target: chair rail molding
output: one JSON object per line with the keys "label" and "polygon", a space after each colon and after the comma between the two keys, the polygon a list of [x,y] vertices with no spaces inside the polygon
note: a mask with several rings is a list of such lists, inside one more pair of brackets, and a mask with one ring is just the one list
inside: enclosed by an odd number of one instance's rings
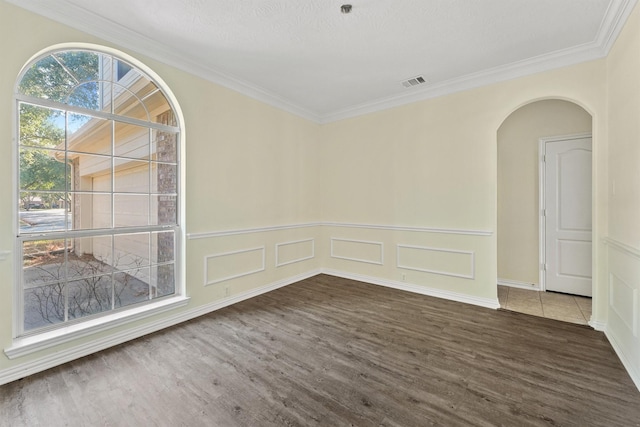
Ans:
{"label": "chair rail molding", "polygon": [[444,234],[450,234],[474,236],[491,236],[495,233],[491,230],[473,229],[454,229],[420,226],[414,226],[375,224],[336,222],[309,222],[305,223],[299,223],[279,225],[222,230],[218,230],[190,233],[186,233],[187,239],[191,240],[212,238],[247,234],[316,227],[332,227],[381,230]]}

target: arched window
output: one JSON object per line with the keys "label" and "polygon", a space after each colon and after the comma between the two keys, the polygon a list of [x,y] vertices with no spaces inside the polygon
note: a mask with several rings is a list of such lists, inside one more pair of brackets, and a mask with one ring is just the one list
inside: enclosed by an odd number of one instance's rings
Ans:
{"label": "arched window", "polygon": [[28,335],[139,307],[181,293],[176,280],[179,262],[180,128],[175,109],[165,88],[132,60],[116,54],[81,48],[49,51],[26,66],[19,77],[16,96],[18,120],[18,245],[22,261],[21,277],[17,297],[19,316],[17,336]]}

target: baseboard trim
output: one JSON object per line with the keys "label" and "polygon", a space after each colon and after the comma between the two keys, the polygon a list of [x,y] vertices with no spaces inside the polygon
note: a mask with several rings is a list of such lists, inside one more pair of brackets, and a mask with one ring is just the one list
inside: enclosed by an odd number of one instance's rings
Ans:
{"label": "baseboard trim", "polygon": [[535,284],[507,279],[498,278],[497,283],[502,286],[506,286],[515,288],[531,290],[540,291],[540,286]]}
{"label": "baseboard trim", "polygon": [[444,290],[389,280],[330,269],[322,269],[323,274],[359,281],[367,283],[386,287],[410,292],[438,298],[460,302],[474,305],[497,310],[500,306],[498,299],[483,298],[470,296],[465,294],[461,294]]}
{"label": "baseboard trim", "polygon": [[0,385],[8,383],[71,361],[146,335],[178,324],[240,302],[314,276],[320,274],[322,270],[318,269],[287,278],[267,285],[202,306],[166,317],[154,322],[133,328],[102,338],[58,352],[0,371]]}
{"label": "baseboard trim", "polygon": [[606,331],[606,324],[605,322],[590,320],[588,323],[593,329],[597,331],[604,332]]}
{"label": "baseboard trim", "polygon": [[604,333],[615,352],[619,358],[630,377],[636,386],[636,387],[640,392],[640,372],[637,371],[635,365],[631,361],[625,354],[622,348],[617,341],[612,333],[605,327]]}

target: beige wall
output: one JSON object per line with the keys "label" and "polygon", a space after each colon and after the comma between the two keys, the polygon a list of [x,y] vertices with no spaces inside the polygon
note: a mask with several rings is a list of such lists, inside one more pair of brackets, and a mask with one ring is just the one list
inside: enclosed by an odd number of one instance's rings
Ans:
{"label": "beige wall", "polygon": [[639,10],[635,11],[609,56],[608,63],[609,84],[608,89],[609,114],[608,118],[609,128],[609,235],[613,238],[636,248],[640,248],[640,49],[640,25]]}
{"label": "beige wall", "polygon": [[640,10],[637,6],[607,59],[608,83],[608,179],[607,183],[608,229],[607,244],[604,258],[607,264],[606,275],[601,276],[600,299],[607,308],[606,330],[608,337],[640,388],[640,174]]}
{"label": "beige wall", "polygon": [[[397,282],[405,281],[416,286],[481,299],[495,299],[497,275],[497,134],[504,120],[520,107],[533,101],[554,98],[573,100],[594,115],[595,179],[600,179],[601,154],[605,139],[605,61],[595,61],[430,100],[326,125],[322,130],[322,179],[322,215],[326,221],[353,225],[327,231],[326,240],[334,237],[382,243],[386,252],[383,265],[351,261],[328,255],[324,262],[325,267],[363,277],[374,277]],[[453,258],[437,261],[443,254],[473,252],[475,268],[473,278],[461,277],[463,256],[455,257],[461,265],[446,267]],[[406,245],[423,247],[421,259],[407,264],[403,250]],[[602,225],[598,211],[594,220],[597,234]],[[365,224],[381,226],[376,228],[362,228]],[[397,227],[412,228],[416,231],[397,230]]]}
{"label": "beige wall", "polygon": [[574,103],[560,100],[544,100],[523,106],[508,117],[498,130],[498,211],[497,234],[498,256],[498,278],[522,283],[539,285],[539,154],[539,138],[591,132],[591,115]]}

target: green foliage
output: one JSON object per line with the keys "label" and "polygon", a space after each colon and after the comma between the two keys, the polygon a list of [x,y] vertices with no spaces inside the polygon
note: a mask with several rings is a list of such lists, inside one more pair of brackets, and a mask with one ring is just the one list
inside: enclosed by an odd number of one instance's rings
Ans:
{"label": "green foliage", "polygon": [[70,176],[65,164],[54,157],[53,151],[44,149],[64,145],[64,128],[55,124],[56,119],[64,118],[59,111],[34,106],[26,104],[20,104],[20,142],[22,146],[20,150],[19,160],[20,172],[20,199],[22,206],[28,210],[32,201],[37,195],[45,202],[53,203],[53,199],[60,198],[53,195],[39,194],[34,191],[64,191]]}
{"label": "green foliage", "polygon": [[84,51],[65,51],[50,55],[40,60],[31,66],[24,75],[19,85],[19,91],[23,94],[39,98],[47,99],[67,104],[92,109],[99,109],[99,75],[100,63],[98,54]]}
{"label": "green foliage", "polygon": [[[67,189],[70,180],[70,168],[66,165],[65,160],[54,157],[55,152],[46,148],[56,148],[64,150],[66,127],[66,114],[62,111],[39,106],[21,103],[19,124],[20,140],[20,176],[21,204],[28,209],[32,200],[38,195],[45,203],[51,204],[62,195],[36,192],[63,191]],[[25,95],[91,109],[99,109],[99,85],[100,57],[97,53],[82,51],[65,51],[50,55],[33,64],[25,73],[19,85],[19,91]]]}
{"label": "green foliage", "polygon": [[50,190],[64,191],[66,182],[68,175],[65,164],[57,160],[45,150],[33,149],[35,150],[22,150],[20,157],[20,176],[21,190],[29,190],[52,191]]}
{"label": "green foliage", "polygon": [[22,103],[20,106],[20,142],[21,146],[41,147],[53,148],[64,143],[65,134],[64,123],[64,112]]}

